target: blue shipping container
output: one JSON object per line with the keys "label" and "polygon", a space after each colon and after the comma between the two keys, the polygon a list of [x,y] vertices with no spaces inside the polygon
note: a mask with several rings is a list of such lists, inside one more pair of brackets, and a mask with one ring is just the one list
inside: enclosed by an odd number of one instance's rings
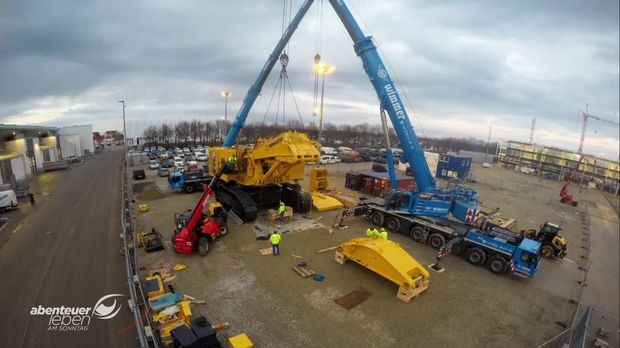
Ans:
{"label": "blue shipping container", "polygon": [[438,163],[436,177],[444,179],[461,179],[465,178],[469,175],[471,168],[472,157],[450,155],[440,155]]}

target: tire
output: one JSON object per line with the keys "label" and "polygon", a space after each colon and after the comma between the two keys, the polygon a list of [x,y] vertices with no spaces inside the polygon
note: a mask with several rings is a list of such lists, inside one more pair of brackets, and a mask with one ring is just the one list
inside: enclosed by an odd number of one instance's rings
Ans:
{"label": "tire", "polygon": [[441,234],[435,233],[436,234],[432,234],[428,239],[428,242],[433,248],[438,249],[445,245],[445,238]]}
{"label": "tire", "polygon": [[204,237],[200,237],[199,242],[199,254],[202,256],[206,256],[208,252],[209,248],[209,242],[208,238],[203,236]]}
{"label": "tire", "polygon": [[299,197],[299,212],[303,214],[310,212],[312,208],[312,198],[311,194],[306,193],[302,192]]}
{"label": "tire", "polygon": [[221,224],[220,231],[220,236],[225,236],[228,232],[228,228],[227,224],[223,224],[222,226]]}
{"label": "tire", "polygon": [[184,189],[186,193],[188,193],[189,194],[194,192],[195,191],[195,187],[191,184],[187,184],[189,185],[186,185]]}
{"label": "tire", "polygon": [[574,201],[571,203],[573,207],[577,207],[578,203],[577,201]]}
{"label": "tire", "polygon": [[424,243],[425,241],[423,240],[424,236],[424,229],[421,227],[413,227],[410,232],[410,237],[415,241],[420,243]]}
{"label": "tire", "polygon": [[491,272],[497,274],[502,274],[506,272],[508,268],[508,264],[506,260],[503,258],[499,256],[494,256],[489,260],[488,267]]}
{"label": "tire", "polygon": [[385,217],[382,212],[376,211],[372,213],[370,219],[373,224],[377,226],[381,226],[384,224],[385,220]]}
{"label": "tire", "polygon": [[400,230],[401,225],[400,220],[396,217],[395,217],[391,216],[393,217],[388,217],[386,220],[386,228],[392,232],[399,232]]}
{"label": "tire", "polygon": [[467,252],[466,257],[468,262],[474,265],[479,265],[484,264],[484,263],[486,259],[486,255],[484,251],[478,248],[469,248]]}
{"label": "tire", "polygon": [[555,252],[554,248],[550,245],[546,244],[541,247],[541,255],[546,258],[552,258],[555,256]]}

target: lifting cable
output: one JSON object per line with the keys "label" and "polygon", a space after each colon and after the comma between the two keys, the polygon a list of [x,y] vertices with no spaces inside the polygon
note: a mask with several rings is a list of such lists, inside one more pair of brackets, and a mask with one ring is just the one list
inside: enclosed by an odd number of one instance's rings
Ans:
{"label": "lifting cable", "polygon": [[[380,45],[375,41],[374,43],[377,48],[381,54],[381,58],[385,61],[394,79],[400,90],[404,95],[410,109],[416,120],[421,133],[422,137],[427,138],[423,128],[420,120],[417,116],[417,113],[414,108],[405,90],[399,80],[395,71],[392,67],[387,57],[384,53]],[[360,14],[352,0],[349,0],[350,4],[365,28],[369,36],[373,36],[372,32]]]}
{"label": "lifting cable", "polygon": [[322,47],[322,32],[323,10],[323,0],[320,0],[317,6],[317,12],[315,27],[316,28],[315,45],[316,54],[314,58],[315,67],[314,76],[313,105],[312,103],[312,116],[317,116],[317,112],[319,101],[319,78],[320,76],[319,67],[321,60],[320,52]]}
{"label": "lifting cable", "polygon": [[[286,68],[289,62],[289,57],[286,51],[289,50],[290,40],[287,44],[287,49],[280,56],[279,60],[282,67],[280,74],[275,86],[269,102],[263,119],[261,123],[261,127],[264,124],[272,104],[276,91],[278,92],[275,120],[276,127],[278,123],[280,113],[280,101],[282,101],[282,125],[285,126],[286,98],[287,85],[289,89],[295,105],[302,128],[303,130],[305,127],[299,109],[287,72]],[[292,18],[292,0],[283,0],[282,25],[282,36],[283,36]],[[287,13],[288,8],[288,22],[286,21]]]}

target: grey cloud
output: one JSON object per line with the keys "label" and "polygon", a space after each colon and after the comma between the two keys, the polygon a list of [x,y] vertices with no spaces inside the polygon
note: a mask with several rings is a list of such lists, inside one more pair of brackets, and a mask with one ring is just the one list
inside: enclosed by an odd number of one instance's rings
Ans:
{"label": "grey cloud", "polygon": [[[34,108],[38,99],[48,97],[66,98],[89,105],[50,120],[54,123],[99,122],[111,125],[118,112],[116,100],[123,98],[128,101],[129,113],[139,129],[140,119],[153,120],[192,118],[214,119],[222,115],[221,88],[231,88],[230,114],[234,113],[280,35],[281,1],[188,1],[166,2],[142,1],[25,1],[3,2],[0,23],[0,104],[0,121]],[[423,124],[425,117],[452,117],[452,113],[471,115],[473,120],[493,116],[516,125],[526,133],[532,116],[577,132],[579,128],[575,123],[577,109],[590,102],[592,111],[606,117],[618,110],[618,1],[442,1],[371,1],[353,0],[363,19],[362,28],[368,25],[395,71]],[[336,71],[327,78],[327,115],[332,122],[365,121],[379,123],[375,110],[359,113],[377,101],[359,60],[353,52],[351,40],[326,2],[321,53],[326,61],[336,66]],[[311,96],[313,79],[311,69],[315,39],[316,8],[310,11],[291,42],[289,76],[297,93]],[[280,69],[276,66],[252,112],[252,118],[261,120]],[[505,65],[511,49],[523,55],[526,62],[532,61],[540,74],[519,73]],[[311,99],[299,97],[303,116],[310,121]],[[436,133],[469,136],[458,129],[442,130]],[[610,134],[618,131],[609,127],[600,132]],[[295,0],[295,10],[302,2]]]}

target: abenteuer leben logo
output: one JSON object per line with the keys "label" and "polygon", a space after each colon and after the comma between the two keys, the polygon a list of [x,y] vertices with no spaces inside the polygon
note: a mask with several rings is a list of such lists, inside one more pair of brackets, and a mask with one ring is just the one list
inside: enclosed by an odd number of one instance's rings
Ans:
{"label": "abenteuer leben logo", "polygon": [[109,294],[100,298],[93,307],[67,307],[63,306],[57,307],[44,307],[41,305],[31,308],[30,315],[37,316],[49,316],[48,326],[47,331],[87,331],[91,322],[92,317],[103,320],[111,319],[116,316],[121,309],[122,305],[116,298],[125,296],[121,294]]}

